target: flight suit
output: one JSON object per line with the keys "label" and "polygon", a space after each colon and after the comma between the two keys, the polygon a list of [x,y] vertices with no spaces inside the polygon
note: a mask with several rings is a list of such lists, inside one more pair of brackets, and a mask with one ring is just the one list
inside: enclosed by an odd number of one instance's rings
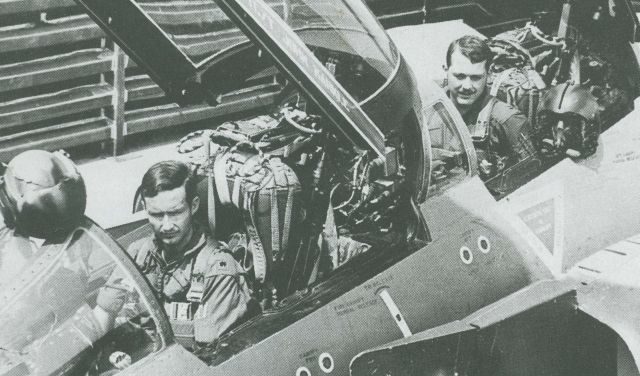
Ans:
{"label": "flight suit", "polygon": [[[52,373],[65,362],[96,342],[106,334],[103,322],[95,316],[92,306],[93,294],[89,261],[94,251],[87,237],[80,235],[67,237],[65,241],[50,242],[21,235],[18,231],[0,225],[0,304],[5,310],[0,318],[0,343],[2,347],[13,349],[16,353],[29,356],[20,360],[38,366],[38,374],[47,374]],[[101,288],[97,298],[98,304],[107,300],[112,307],[117,306],[118,299],[108,299]]]}
{"label": "flight suit", "polygon": [[37,250],[37,246],[27,237],[19,235],[15,231],[5,226],[0,226],[0,286],[5,286],[17,278],[21,273],[23,268],[29,264],[29,259],[34,255]]}
{"label": "flight suit", "polygon": [[490,96],[487,89],[485,92],[462,117],[469,129],[477,152],[479,172],[482,178],[489,178],[520,161],[535,154],[535,149],[531,141],[531,126],[526,116],[521,113],[515,108]]}
{"label": "flight suit", "polygon": [[235,259],[227,252],[223,245],[200,231],[196,231],[182,256],[174,261],[166,262],[159,242],[152,237],[139,240],[131,245],[128,251],[161,298],[178,342],[189,348],[194,346],[196,342],[211,342],[247,316],[254,306],[243,270]]}

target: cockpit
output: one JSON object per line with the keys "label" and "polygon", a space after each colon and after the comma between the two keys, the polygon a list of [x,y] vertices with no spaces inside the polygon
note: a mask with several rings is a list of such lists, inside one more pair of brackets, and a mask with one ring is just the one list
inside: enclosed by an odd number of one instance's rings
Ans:
{"label": "cockpit", "polygon": [[[197,349],[197,355],[212,364],[242,349],[227,345],[230,341],[248,346],[309,314],[427,243],[429,235],[418,206],[427,198],[431,170],[430,133],[425,126],[422,105],[408,67],[374,16],[363,2],[353,0],[264,2],[260,1],[138,2],[123,0],[104,5],[101,1],[80,0],[136,62],[137,66],[156,80],[170,98],[180,103],[219,103],[223,94],[243,88],[247,81],[266,80],[279,84],[282,90],[275,102],[258,115],[213,125],[184,137],[177,147],[192,163],[200,178],[201,218],[218,239],[228,242],[247,268],[253,280],[254,292],[263,307],[263,313],[233,329],[228,338]],[[452,146],[442,146],[442,159],[455,164],[463,160]],[[445,117],[439,128],[432,131],[450,139],[453,124]],[[147,32],[130,33],[132,22]],[[191,22],[175,19],[187,16]],[[355,268],[364,262],[368,267]]]}

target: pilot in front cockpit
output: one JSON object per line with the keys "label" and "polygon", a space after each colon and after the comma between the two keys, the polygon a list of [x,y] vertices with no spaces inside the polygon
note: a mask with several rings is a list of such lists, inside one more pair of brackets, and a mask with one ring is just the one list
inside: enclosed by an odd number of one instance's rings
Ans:
{"label": "pilot in front cockpit", "polygon": [[52,153],[36,150],[30,150],[22,153],[13,158],[8,165],[4,166],[0,182],[0,286],[4,286],[17,277],[30,258],[34,256],[42,246],[44,240],[62,237],[75,226],[83,215],[86,203],[86,197],[84,185],[72,162],[61,153]]}
{"label": "pilot in front cockpit", "polygon": [[510,166],[526,158],[534,153],[534,148],[531,142],[531,128],[528,119],[516,109],[492,96],[487,83],[490,65],[492,60],[492,53],[486,41],[476,36],[466,35],[452,42],[449,47],[446,56],[446,80],[445,88],[449,97],[457,108],[468,127],[478,154],[478,164],[480,175],[484,180],[499,173]]}

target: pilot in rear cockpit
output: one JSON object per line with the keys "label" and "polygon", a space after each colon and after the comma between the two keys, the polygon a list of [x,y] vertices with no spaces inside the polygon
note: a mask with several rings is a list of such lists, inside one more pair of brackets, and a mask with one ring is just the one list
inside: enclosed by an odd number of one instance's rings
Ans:
{"label": "pilot in rear cockpit", "polygon": [[477,151],[480,176],[484,179],[491,178],[508,167],[524,159],[534,153],[534,148],[531,142],[531,128],[527,118],[516,109],[496,99],[490,92],[487,82],[492,57],[492,53],[486,41],[476,36],[467,35],[452,42],[448,49],[446,57],[446,66],[447,80],[445,86],[448,95],[460,113],[468,127]]}

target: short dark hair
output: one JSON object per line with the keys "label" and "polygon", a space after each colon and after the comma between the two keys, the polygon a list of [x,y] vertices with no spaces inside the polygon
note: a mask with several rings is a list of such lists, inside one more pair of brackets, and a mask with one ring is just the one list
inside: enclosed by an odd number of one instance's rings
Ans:
{"label": "short dark hair", "polygon": [[179,187],[184,186],[185,188],[187,202],[190,203],[196,195],[197,189],[195,175],[191,168],[184,162],[173,160],[167,160],[152,165],[143,176],[140,188],[143,199],[147,197],[155,197],[159,192],[172,190]]}
{"label": "short dark hair", "polygon": [[446,62],[447,68],[451,66],[451,57],[454,51],[458,50],[464,56],[470,60],[474,64],[484,61],[486,62],[485,67],[488,70],[492,61],[493,54],[487,42],[482,38],[472,35],[467,35],[455,40],[449,45],[446,56]]}

